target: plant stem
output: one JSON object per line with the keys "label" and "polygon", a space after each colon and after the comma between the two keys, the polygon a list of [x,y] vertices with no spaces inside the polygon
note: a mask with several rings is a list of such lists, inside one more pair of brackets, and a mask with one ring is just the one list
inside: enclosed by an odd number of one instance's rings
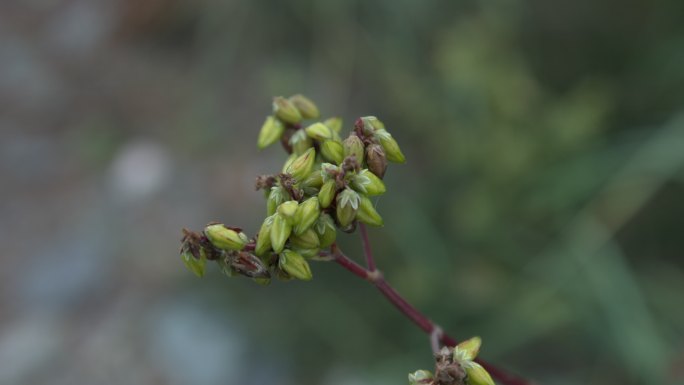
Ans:
{"label": "plant stem", "polygon": [[363,246],[365,257],[366,257],[367,267],[369,271],[375,271],[376,267],[367,231],[367,229],[364,223],[359,223],[359,228]]}
{"label": "plant stem", "polygon": [[[364,250],[369,267],[368,270],[348,257],[334,243],[331,247],[331,255],[337,263],[350,272],[358,277],[371,282],[388,300],[392,304],[403,314],[412,321],[422,330],[432,337],[436,331],[440,341],[447,346],[455,346],[458,342],[452,337],[440,330],[442,329],[418,310],[400,295],[384,278],[381,272],[375,268],[365,227],[360,225],[361,234],[364,245]],[[531,385],[532,383],[526,380],[513,375],[480,359],[475,360],[480,364],[496,379],[506,385]]]}

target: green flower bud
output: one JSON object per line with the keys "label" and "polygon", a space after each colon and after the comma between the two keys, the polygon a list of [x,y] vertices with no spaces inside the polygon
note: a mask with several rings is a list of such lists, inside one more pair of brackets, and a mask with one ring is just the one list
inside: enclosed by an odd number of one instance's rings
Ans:
{"label": "green flower bud", "polygon": [[333,117],[326,119],[324,122],[325,125],[338,134],[341,130],[343,125],[342,119],[338,117]]}
{"label": "green flower bud", "polygon": [[486,370],[479,364],[473,361],[467,361],[462,363],[462,367],[464,368],[467,375],[467,385],[495,385],[494,381]]}
{"label": "green flower bud", "polygon": [[368,168],[371,172],[377,176],[382,179],[386,170],[387,166],[387,160],[385,152],[381,146],[377,144],[372,144],[366,147],[366,160]]}
{"label": "green flower bud", "polygon": [[333,180],[329,180],[324,182],[319,192],[318,197],[321,208],[325,208],[329,207],[335,197],[336,191],[336,182]]}
{"label": "green flower bud", "polygon": [[307,281],[312,279],[312,274],[308,262],[299,254],[286,248],[280,255],[279,262],[279,268],[286,272],[291,276],[298,279]]}
{"label": "green flower bud", "polygon": [[268,116],[265,121],[261,128],[258,138],[258,142],[257,144],[259,149],[265,148],[278,141],[281,137],[284,131],[284,126],[282,122],[273,116]]}
{"label": "green flower bud", "polygon": [[285,189],[280,186],[273,186],[269,194],[267,201],[267,215],[273,215],[276,211],[277,207],[284,202],[290,200],[289,193]]}
{"label": "green flower bud", "polygon": [[359,207],[360,197],[358,193],[349,188],[346,188],[337,195],[336,217],[338,222],[341,227],[347,227],[355,220]]}
{"label": "green flower bud", "polygon": [[204,233],[214,247],[224,250],[235,251],[242,250],[248,241],[248,239],[245,234],[226,227],[222,224],[212,224],[205,227]]}
{"label": "green flower bud", "polygon": [[355,190],[363,193],[370,197],[384,194],[386,189],[383,181],[374,174],[367,169],[364,168],[363,170],[353,177],[352,182],[354,186],[359,186],[359,188],[355,188]]}
{"label": "green flower bud", "polygon": [[299,129],[289,138],[289,143],[293,150],[293,154],[300,155],[302,154],[310,148],[313,147],[313,141],[306,133],[303,129]]}
{"label": "green flower bud", "polygon": [[309,229],[299,235],[291,235],[290,240],[291,245],[295,248],[304,249],[317,249],[320,245],[320,241],[318,236],[313,229]]}
{"label": "green flower bud", "polygon": [[271,250],[271,240],[270,236],[272,225],[273,225],[274,215],[271,215],[264,220],[260,229],[256,242],[254,251],[257,256],[262,257]]}
{"label": "green flower bud", "polygon": [[272,248],[276,253],[280,253],[284,248],[284,246],[291,233],[292,226],[283,216],[279,214],[275,214],[272,225],[270,233]]}
{"label": "green flower bud", "polygon": [[336,165],[329,163],[322,163],[321,166],[321,171],[320,173],[322,177],[322,182],[326,182],[329,180],[335,180],[340,171],[340,167]]}
{"label": "green flower bud", "polygon": [[301,182],[300,187],[303,189],[311,188],[318,189],[322,186],[323,182],[323,178],[322,173],[318,170],[313,170],[312,172],[305,180]]}
{"label": "green flower bud", "polygon": [[312,138],[319,141],[328,140],[335,138],[332,130],[324,124],[320,123],[315,123],[309,126],[304,129],[307,135]]}
{"label": "green flower bud", "polygon": [[298,123],[303,119],[299,111],[293,103],[283,97],[274,97],[273,104],[273,109],[274,113],[278,118],[287,123],[294,124]]}
{"label": "green flower bud", "polygon": [[432,384],[433,377],[432,373],[426,370],[418,370],[413,373],[408,374],[409,385],[421,385]]}
{"label": "green flower bud", "polygon": [[321,155],[326,159],[336,164],[340,164],[344,159],[344,147],[340,142],[332,140],[326,140],[321,144],[320,149]]}
{"label": "green flower bud", "polygon": [[290,155],[289,155],[284,164],[281,170],[283,173],[287,172],[287,170],[297,158],[299,156],[298,155],[294,153]]}
{"label": "green flower bud", "polygon": [[357,220],[363,223],[374,226],[383,226],[383,221],[382,217],[378,214],[369,198],[365,196],[361,196],[359,204],[359,208],[356,217]]}
{"label": "green flower bud", "polygon": [[470,361],[474,360],[478,353],[481,345],[481,338],[476,336],[469,339],[460,343],[454,348],[453,357],[454,361]]}
{"label": "green flower bud", "polygon": [[299,180],[303,180],[311,173],[315,160],[316,154],[314,148],[311,148],[295,159],[293,163],[288,167],[287,172],[291,174],[295,179]]}
{"label": "green flower bud", "polygon": [[401,151],[396,140],[392,137],[390,133],[383,129],[378,130],[374,133],[374,137],[379,141],[385,152],[387,160],[396,163],[405,163],[405,156]]}
{"label": "green flower bud", "polygon": [[325,213],[321,214],[318,220],[314,226],[314,228],[317,233],[319,237],[320,247],[324,248],[328,247],[334,243],[336,239],[336,229],[334,221],[332,217],[329,214]]}
{"label": "green flower bud", "polygon": [[289,99],[299,111],[301,115],[304,119],[317,119],[319,116],[319,112],[317,107],[311,100],[300,94],[292,96]]}
{"label": "green flower bud", "polygon": [[366,117],[362,117],[361,119],[363,123],[363,127],[364,131],[369,135],[376,131],[385,129],[384,123],[374,116],[368,116]]}
{"label": "green flower bud", "polygon": [[294,223],[294,216],[299,204],[297,201],[292,200],[283,203],[278,206],[277,211],[280,215],[284,217],[291,225]]}
{"label": "green flower bud", "polygon": [[343,143],[344,151],[344,158],[354,155],[359,165],[363,164],[364,160],[364,155],[365,147],[363,142],[356,134],[352,133],[345,139]]}
{"label": "green flower bud", "polygon": [[320,214],[320,205],[318,197],[314,196],[306,200],[298,206],[294,216],[294,230],[295,234],[300,235],[310,228],[316,221]]}
{"label": "green flower bud", "polygon": [[193,272],[196,276],[201,277],[204,275],[206,263],[206,258],[204,252],[200,250],[200,255],[198,259],[187,249],[183,248],[181,251],[181,258],[188,269]]}
{"label": "green flower bud", "polygon": [[315,258],[319,256],[320,250],[319,248],[309,249],[301,249],[293,246],[292,250],[296,252],[306,259]]}

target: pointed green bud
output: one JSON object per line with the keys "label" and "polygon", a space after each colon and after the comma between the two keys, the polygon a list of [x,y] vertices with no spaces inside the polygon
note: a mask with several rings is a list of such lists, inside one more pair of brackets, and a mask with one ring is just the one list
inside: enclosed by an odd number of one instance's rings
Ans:
{"label": "pointed green bud", "polygon": [[398,144],[394,138],[392,137],[390,133],[383,129],[381,130],[377,130],[374,134],[375,139],[377,139],[384,150],[386,155],[387,160],[396,163],[405,163],[405,156],[401,151]]}
{"label": "pointed green bud", "polygon": [[284,164],[281,170],[283,173],[287,172],[287,170],[297,158],[299,156],[298,155],[294,153],[290,155],[289,155]]}
{"label": "pointed green bud", "polygon": [[461,364],[464,369],[467,375],[467,379],[466,381],[468,385],[495,385],[494,381],[486,370],[479,364],[473,361],[468,361]]}
{"label": "pointed green bud", "polygon": [[355,220],[359,207],[360,197],[358,193],[349,188],[346,188],[337,195],[337,201],[336,214],[337,220],[341,227],[347,227]]}
{"label": "pointed green bud", "polygon": [[293,163],[288,167],[287,172],[291,174],[295,179],[299,180],[303,180],[311,173],[315,160],[316,154],[314,148],[311,148],[295,159]]}
{"label": "pointed green bud", "polygon": [[284,131],[284,126],[282,122],[273,116],[268,116],[265,121],[261,128],[258,138],[258,142],[257,144],[259,149],[265,148],[278,141],[281,137]]}
{"label": "pointed green bud", "polygon": [[340,142],[332,140],[324,140],[320,147],[320,151],[323,158],[336,164],[340,164],[344,159],[344,150],[343,146]]}
{"label": "pointed green bud", "polygon": [[268,253],[271,249],[271,240],[270,236],[271,230],[273,223],[274,215],[271,215],[264,220],[260,229],[256,242],[254,251],[257,256],[262,257]]}
{"label": "pointed green bud", "polygon": [[344,158],[354,155],[359,165],[363,164],[364,158],[365,147],[363,142],[356,134],[352,133],[345,139],[343,143],[344,151]]}
{"label": "pointed green bud", "polygon": [[298,109],[301,115],[305,119],[317,119],[319,116],[319,111],[316,105],[311,100],[300,94],[290,96],[289,101]]}
{"label": "pointed green bud", "polygon": [[333,117],[326,119],[324,122],[325,125],[335,132],[339,133],[342,129],[343,123],[342,119],[338,117]]}
{"label": "pointed green bud", "polygon": [[322,173],[318,170],[314,169],[310,175],[303,181],[301,183],[300,187],[303,189],[311,188],[318,189],[322,186],[323,182],[323,178]]}
{"label": "pointed green bud", "polygon": [[418,370],[413,373],[408,374],[409,385],[424,385],[432,383],[433,377],[432,373],[426,370]]}
{"label": "pointed green bud", "polygon": [[320,214],[320,205],[317,195],[306,200],[298,206],[294,216],[294,230],[295,234],[300,235],[310,228],[316,221]]}
{"label": "pointed green bud", "polygon": [[453,355],[453,359],[460,362],[465,361],[470,361],[474,360],[478,353],[481,345],[481,337],[476,336],[469,339],[458,344],[454,349]]}
{"label": "pointed green bud", "polygon": [[336,184],[334,180],[329,180],[324,182],[319,192],[318,198],[321,208],[326,208],[330,206],[336,194]]}
{"label": "pointed green bud", "polygon": [[291,245],[295,248],[306,249],[317,249],[320,245],[320,241],[318,236],[313,229],[309,229],[299,235],[292,235],[290,238]]}
{"label": "pointed green bud", "polygon": [[192,271],[196,276],[201,277],[204,275],[206,263],[206,258],[203,252],[200,252],[200,257],[196,258],[189,250],[181,250],[181,258],[188,270]]}
{"label": "pointed green bud", "polygon": [[272,248],[276,253],[280,253],[284,248],[284,246],[289,237],[291,233],[292,226],[283,216],[279,214],[275,214],[272,225],[270,233]]}
{"label": "pointed green bud", "polygon": [[311,249],[301,249],[293,246],[292,250],[296,252],[306,259],[315,258],[319,257],[320,250],[319,248]]}
{"label": "pointed green bud", "polygon": [[366,160],[368,168],[371,172],[377,176],[382,179],[386,170],[387,166],[387,160],[385,152],[381,146],[377,144],[372,144],[366,147]]}
{"label": "pointed green bud", "polygon": [[369,135],[376,131],[385,129],[384,123],[374,116],[368,116],[366,117],[362,117],[361,119],[363,123],[363,127],[364,131]]}
{"label": "pointed green bud", "polygon": [[280,215],[284,217],[291,225],[294,223],[294,216],[299,204],[297,201],[292,200],[283,203],[278,206],[277,211]]}
{"label": "pointed green bud", "polygon": [[267,201],[267,215],[271,216],[275,213],[278,206],[284,202],[290,200],[290,197],[288,192],[280,186],[273,186],[269,194]]}
{"label": "pointed green bud", "polygon": [[295,124],[299,123],[303,119],[299,111],[291,101],[280,96],[273,99],[273,109],[275,116],[286,123]]}
{"label": "pointed green bud", "polygon": [[289,138],[289,143],[293,150],[293,154],[300,155],[302,154],[310,148],[313,147],[313,141],[306,133],[303,129],[299,129]]}
{"label": "pointed green bud", "polygon": [[[386,189],[384,182],[378,177],[367,169],[363,169],[358,175],[364,178],[363,180],[365,189],[365,194],[368,196],[374,196],[381,195],[385,193]],[[366,184],[366,180],[368,181]]]}
{"label": "pointed green bud", "polygon": [[320,123],[315,123],[309,126],[304,129],[307,135],[312,138],[319,141],[327,140],[335,138],[332,130],[328,127],[322,123],[318,122]]}
{"label": "pointed green bud", "polygon": [[367,197],[362,195],[360,199],[359,208],[356,217],[357,220],[363,223],[374,226],[383,226],[383,221],[382,217],[378,214],[374,207],[372,201]]}
{"label": "pointed green bud", "polygon": [[298,279],[307,281],[312,279],[312,274],[308,262],[299,254],[286,248],[280,255],[279,262],[279,268],[286,272],[291,276]]}
{"label": "pointed green bud", "polygon": [[222,224],[212,224],[205,227],[204,233],[214,247],[224,250],[235,251],[242,250],[247,243],[248,239],[245,234],[226,227]]}
{"label": "pointed green bud", "polygon": [[334,243],[336,239],[336,229],[334,221],[332,217],[329,214],[325,213],[321,214],[318,220],[314,226],[314,228],[317,233],[319,237],[320,247],[324,248],[328,247]]}

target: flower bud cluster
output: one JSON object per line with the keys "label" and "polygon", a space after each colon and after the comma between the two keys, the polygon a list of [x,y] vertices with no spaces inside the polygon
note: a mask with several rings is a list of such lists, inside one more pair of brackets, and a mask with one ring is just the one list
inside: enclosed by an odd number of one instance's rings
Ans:
{"label": "flower bud cluster", "polygon": [[289,154],[279,173],[257,178],[257,189],[264,189],[266,201],[266,215],[256,236],[250,239],[237,229],[218,224],[209,224],[201,234],[186,231],[181,250],[182,257],[189,269],[199,275],[203,274],[206,260],[216,260],[227,275],[242,274],[265,284],[270,278],[310,280],[312,276],[307,260],[318,257],[321,251],[335,243],[337,231],[353,232],[358,222],[374,226],[383,226],[383,220],[375,207],[372,197],[384,194],[386,189],[383,179],[389,162],[404,163],[405,158],[397,143],[380,120],[372,116],[359,118],[348,136],[344,140],[340,134],[343,124],[341,118],[333,117],[322,121],[304,122],[319,119],[320,114],[316,105],[303,95],[295,95],[288,98],[277,97],[273,101],[273,113],[267,117],[258,135],[257,145],[261,150],[279,141]]}
{"label": "flower bud cluster", "polygon": [[436,362],[434,376],[430,371],[424,370],[419,370],[408,375],[409,385],[495,385],[490,375],[481,365],[474,361],[479,351],[481,344],[481,339],[478,337],[474,337],[465,341],[452,348],[444,347],[440,352],[435,355]]}

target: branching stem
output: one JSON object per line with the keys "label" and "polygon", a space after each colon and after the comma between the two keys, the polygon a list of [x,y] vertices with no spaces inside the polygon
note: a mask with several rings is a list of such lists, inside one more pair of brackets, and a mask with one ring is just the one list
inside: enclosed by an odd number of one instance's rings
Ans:
{"label": "branching stem", "polygon": [[[335,243],[331,248],[331,255],[336,263],[358,277],[371,282],[398,310],[431,337],[431,343],[433,350],[441,343],[448,346],[455,346],[458,342],[454,338],[443,332],[441,328],[418,310],[399,294],[384,278],[381,272],[376,269],[365,226],[361,224],[360,229],[368,268],[363,267],[343,253]],[[532,383],[509,373],[484,361],[478,359],[477,361],[496,379],[505,385],[532,385]]]}

